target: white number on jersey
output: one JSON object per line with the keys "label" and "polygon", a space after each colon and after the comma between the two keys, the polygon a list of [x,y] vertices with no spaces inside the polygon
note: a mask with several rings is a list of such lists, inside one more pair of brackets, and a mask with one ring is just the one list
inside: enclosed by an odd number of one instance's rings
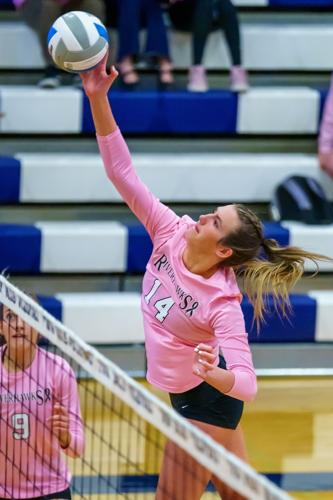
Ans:
{"label": "white number on jersey", "polygon": [[170,297],[166,297],[157,301],[155,304],[156,309],[159,311],[156,315],[155,317],[161,322],[163,322],[170,310],[174,304],[174,300]]}
{"label": "white number on jersey", "polygon": [[155,279],[154,283],[151,289],[145,297],[144,297],[147,304],[149,304],[150,300],[157,291],[161,284],[159,280],[157,279]]}
{"label": "white number on jersey", "polygon": [[19,440],[23,439],[27,439],[29,436],[29,417],[27,414],[23,414],[19,413],[20,414],[14,414],[12,417],[12,425],[14,430],[13,435],[14,439]]}
{"label": "white number on jersey", "polygon": [[[158,312],[156,313],[155,317],[162,323],[167,316],[170,310],[175,303],[171,297],[167,297],[161,299],[157,301],[154,305]],[[154,283],[151,289],[148,294],[144,296],[146,303],[149,304],[152,297],[154,296],[161,284],[161,282],[157,279],[155,279]]]}

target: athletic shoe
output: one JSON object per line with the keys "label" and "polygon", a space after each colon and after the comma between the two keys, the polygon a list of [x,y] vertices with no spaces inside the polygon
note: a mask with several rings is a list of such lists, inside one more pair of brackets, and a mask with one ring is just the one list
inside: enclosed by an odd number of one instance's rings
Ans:
{"label": "athletic shoe", "polygon": [[187,87],[188,90],[192,92],[204,92],[208,91],[209,85],[208,87],[208,83],[204,66],[200,65],[195,65],[190,68],[189,73],[189,81]]}
{"label": "athletic shoe", "polygon": [[245,69],[241,66],[232,66],[230,72],[230,76],[231,90],[235,92],[244,92],[248,90],[249,86],[247,73]]}

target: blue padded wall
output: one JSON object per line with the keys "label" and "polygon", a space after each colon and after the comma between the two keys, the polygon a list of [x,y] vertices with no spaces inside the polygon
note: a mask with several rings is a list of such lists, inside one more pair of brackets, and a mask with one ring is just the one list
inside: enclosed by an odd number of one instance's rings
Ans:
{"label": "blue padded wall", "polygon": [[128,225],[128,244],[127,267],[127,272],[134,273],[140,273],[145,271],[146,264],[150,257],[152,250],[152,243],[149,235],[143,225],[134,224],[136,225]]}
{"label": "blue padded wall", "polygon": [[[163,133],[190,133],[197,134],[211,133],[236,134],[236,127],[238,96],[229,90],[215,90],[200,94],[185,91],[169,92],[144,91],[130,93],[118,91],[112,91],[109,96],[117,122],[122,132],[127,133],[149,134],[154,133],[158,134]],[[82,132],[91,134],[94,130],[88,98],[83,95],[83,113]]]}
{"label": "blue padded wall", "polygon": [[20,183],[20,162],[16,159],[12,157],[0,156],[0,203],[16,203],[19,201]]}
{"label": "blue padded wall", "polygon": [[274,311],[273,302],[271,296],[267,302],[269,312],[266,317],[267,323],[262,323],[259,334],[255,324],[253,324],[253,307],[245,296],[242,302],[242,309],[244,314],[246,326],[249,336],[250,341],[263,343],[268,342],[315,342],[316,318],[316,300],[306,295],[299,295],[293,294],[289,297],[293,307],[289,317],[289,321],[280,317],[278,313]]}
{"label": "blue padded wall", "polygon": [[318,120],[318,130],[320,125],[323,113],[325,102],[328,94],[328,90],[327,88],[325,89],[320,89],[318,90],[320,94],[320,106]]}
{"label": "blue padded wall", "polygon": [[7,270],[13,272],[40,273],[41,242],[41,234],[40,230],[33,226],[5,224],[0,224],[0,271]]}
{"label": "blue padded wall", "polygon": [[50,296],[38,295],[38,300],[41,306],[45,309],[54,317],[60,321],[62,321],[62,302],[58,299],[55,297]]}
{"label": "blue padded wall", "polygon": [[3,10],[11,9],[15,9],[14,5],[13,0],[0,0],[0,9],[5,9]]}
{"label": "blue padded wall", "polygon": [[264,225],[264,237],[268,239],[276,239],[280,246],[285,246],[289,245],[289,241],[290,237],[289,234],[289,230],[281,226],[279,222],[265,222]]}

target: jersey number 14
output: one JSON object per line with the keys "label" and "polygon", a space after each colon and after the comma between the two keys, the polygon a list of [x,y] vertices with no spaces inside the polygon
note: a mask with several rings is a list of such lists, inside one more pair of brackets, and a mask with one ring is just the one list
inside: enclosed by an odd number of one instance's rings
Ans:
{"label": "jersey number 14", "polygon": [[[171,296],[160,299],[154,303],[154,307],[156,308],[157,312],[155,316],[157,320],[162,323],[167,316],[170,310],[175,303]],[[161,282],[156,278],[152,287],[148,293],[144,297],[146,303],[149,304],[152,298],[156,293],[158,289],[161,285]]]}

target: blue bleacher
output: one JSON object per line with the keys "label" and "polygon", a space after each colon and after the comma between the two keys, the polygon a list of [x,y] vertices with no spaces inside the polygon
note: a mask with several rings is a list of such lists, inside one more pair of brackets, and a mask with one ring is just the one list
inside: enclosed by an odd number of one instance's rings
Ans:
{"label": "blue bleacher", "polygon": [[[148,233],[139,225],[125,225],[118,222],[55,222],[37,222],[33,225],[15,224],[0,224],[0,269],[6,269],[12,273],[24,272],[28,274],[59,273],[79,272],[85,274],[96,272],[105,273],[111,272],[118,273],[143,273],[152,248]],[[297,245],[312,251],[333,257],[333,224],[326,226],[310,226],[303,224],[290,222],[274,223],[265,223],[265,236],[275,239],[282,245]],[[333,271],[333,260],[320,264],[320,270],[328,272]],[[84,248],[85,252],[80,251]]]}
{"label": "blue bleacher", "polygon": [[[255,87],[240,96],[228,90],[212,90],[204,94],[198,94],[185,91],[160,92],[154,91],[143,91],[131,92],[111,91],[109,96],[114,108],[115,115],[123,132],[141,135],[167,134],[178,135],[190,134],[203,135],[213,134],[232,135],[254,134],[261,135],[313,135],[317,133],[321,114],[326,94],[322,89],[318,90],[307,87]],[[69,87],[64,87],[52,92],[34,87],[33,86],[0,86],[0,111],[4,116],[0,120],[0,134],[14,133],[19,134],[93,134],[94,129],[87,99],[80,90]],[[43,113],[34,113],[39,102],[43,102]]]}

